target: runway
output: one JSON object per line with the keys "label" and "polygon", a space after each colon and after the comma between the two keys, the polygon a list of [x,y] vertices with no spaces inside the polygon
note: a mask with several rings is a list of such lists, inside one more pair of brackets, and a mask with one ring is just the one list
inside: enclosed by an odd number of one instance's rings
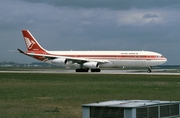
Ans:
{"label": "runway", "polygon": [[[54,73],[59,74],[57,73],[64,74],[131,74],[146,75],[180,75],[180,71],[179,73],[178,70],[173,69],[154,69],[151,73],[147,73],[146,70],[101,70],[101,72],[75,72],[75,70],[58,69],[52,70],[54,69],[46,70],[47,69],[43,70],[37,70],[39,69],[35,70],[33,69],[31,70],[4,70],[6,71],[1,70],[0,73]],[[173,70],[173,72],[171,71]]]}

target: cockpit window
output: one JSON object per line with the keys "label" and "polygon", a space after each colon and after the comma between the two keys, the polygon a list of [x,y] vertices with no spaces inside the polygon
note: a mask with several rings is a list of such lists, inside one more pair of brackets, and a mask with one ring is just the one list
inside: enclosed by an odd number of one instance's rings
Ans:
{"label": "cockpit window", "polygon": [[164,58],[164,56],[160,55],[155,56],[158,58]]}

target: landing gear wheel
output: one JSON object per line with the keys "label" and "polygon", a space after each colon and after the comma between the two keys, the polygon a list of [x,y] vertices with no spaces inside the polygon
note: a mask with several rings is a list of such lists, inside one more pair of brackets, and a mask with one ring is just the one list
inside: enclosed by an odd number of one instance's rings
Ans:
{"label": "landing gear wheel", "polygon": [[152,71],[152,69],[151,71],[152,67],[149,67],[147,71],[149,73],[153,72]]}
{"label": "landing gear wheel", "polygon": [[88,67],[87,69],[77,69],[74,71],[79,72],[88,72],[89,71]]}
{"label": "landing gear wheel", "polygon": [[91,69],[91,72],[100,72],[102,70],[98,69]]}

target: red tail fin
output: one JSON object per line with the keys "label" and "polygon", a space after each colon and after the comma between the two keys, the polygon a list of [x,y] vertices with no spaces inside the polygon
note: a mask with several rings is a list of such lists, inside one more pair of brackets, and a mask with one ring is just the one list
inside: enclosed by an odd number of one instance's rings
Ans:
{"label": "red tail fin", "polygon": [[47,51],[45,49],[40,46],[40,45],[28,30],[22,30],[22,35],[23,33],[25,43],[28,50],[29,51],[44,51],[42,52]]}

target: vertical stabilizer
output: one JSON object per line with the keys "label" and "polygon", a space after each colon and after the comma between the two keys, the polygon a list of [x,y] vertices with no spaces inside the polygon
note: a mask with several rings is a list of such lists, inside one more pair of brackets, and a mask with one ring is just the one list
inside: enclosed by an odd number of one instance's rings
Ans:
{"label": "vertical stabilizer", "polygon": [[28,30],[22,30],[22,35],[23,33],[25,43],[28,50],[29,51],[41,51],[45,52],[46,50],[40,46],[40,45],[33,36]]}

